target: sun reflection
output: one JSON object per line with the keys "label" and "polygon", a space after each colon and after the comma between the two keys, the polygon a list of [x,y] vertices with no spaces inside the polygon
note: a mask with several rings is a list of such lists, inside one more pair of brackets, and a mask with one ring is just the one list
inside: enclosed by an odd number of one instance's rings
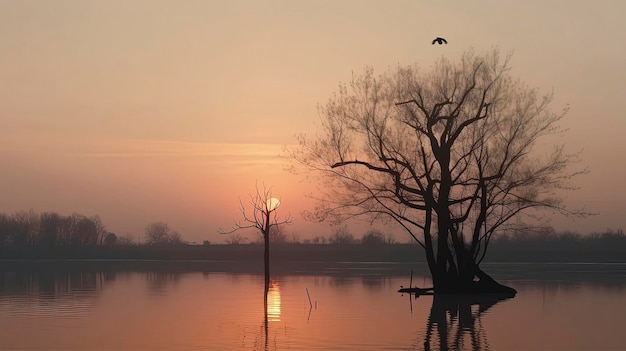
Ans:
{"label": "sun reflection", "polygon": [[281,297],[280,288],[278,282],[272,281],[269,288],[267,298],[267,316],[269,321],[273,322],[280,321],[281,311]]}

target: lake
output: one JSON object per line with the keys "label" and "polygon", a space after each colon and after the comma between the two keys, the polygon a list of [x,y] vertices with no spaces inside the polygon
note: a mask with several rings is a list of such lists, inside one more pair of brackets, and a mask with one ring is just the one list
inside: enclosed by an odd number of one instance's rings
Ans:
{"label": "lake", "polygon": [[[486,297],[451,298],[443,296],[422,296],[418,298],[396,292],[400,287],[409,285],[409,269],[390,270],[385,263],[362,265],[354,263],[313,272],[285,271],[275,275],[264,307],[263,275],[255,274],[207,271],[131,270],[87,270],[52,267],[45,265],[11,270],[5,266],[0,273],[0,350],[446,350],[625,350],[626,346],[623,329],[626,325],[626,264],[493,264],[482,267],[504,283],[517,289],[519,294],[513,299],[502,300]],[[425,276],[425,267],[415,267],[412,285],[427,286],[431,283]]]}

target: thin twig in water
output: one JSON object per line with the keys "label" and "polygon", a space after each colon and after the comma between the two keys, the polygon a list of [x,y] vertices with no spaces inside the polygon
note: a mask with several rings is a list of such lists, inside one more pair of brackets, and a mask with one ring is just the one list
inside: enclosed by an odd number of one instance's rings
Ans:
{"label": "thin twig in water", "polygon": [[310,296],[308,289],[309,288],[306,288],[307,296],[309,301],[310,307],[311,308],[312,308],[312,304]]}

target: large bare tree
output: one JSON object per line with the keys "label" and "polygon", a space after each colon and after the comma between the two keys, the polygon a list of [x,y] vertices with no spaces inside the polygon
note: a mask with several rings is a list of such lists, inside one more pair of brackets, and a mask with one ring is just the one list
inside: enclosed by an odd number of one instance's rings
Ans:
{"label": "large bare tree", "polygon": [[578,173],[569,171],[567,166],[577,160],[577,154],[567,154],[562,146],[536,148],[540,138],[562,132],[557,125],[568,109],[555,113],[548,108],[553,95],[542,95],[509,75],[508,56],[503,59],[496,49],[482,56],[468,50],[456,63],[441,57],[427,73],[414,66],[399,66],[377,76],[370,67],[361,74],[355,74],[348,85],[340,85],[339,89],[320,110],[323,132],[315,137],[299,136],[299,148],[291,150],[291,157],[308,170],[318,171],[325,183],[313,218],[322,220],[341,219],[364,215],[395,220],[424,248],[436,293],[516,292],[497,283],[479,267],[493,235],[522,214],[532,214],[535,209],[546,208],[566,214],[579,214],[563,207],[557,193],[558,189],[570,188],[570,178]]}

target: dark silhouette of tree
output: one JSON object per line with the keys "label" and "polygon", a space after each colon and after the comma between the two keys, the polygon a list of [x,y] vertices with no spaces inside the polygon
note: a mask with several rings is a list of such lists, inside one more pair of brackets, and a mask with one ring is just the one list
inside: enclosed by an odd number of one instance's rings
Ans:
{"label": "dark silhouette of tree", "polygon": [[509,290],[496,282],[478,266],[484,258],[494,233],[534,209],[548,209],[568,215],[583,215],[564,208],[555,190],[571,188],[570,179],[578,173],[568,171],[568,165],[577,160],[577,154],[567,154],[562,146],[543,152],[532,152],[541,137],[561,132],[557,124],[567,112],[553,113],[548,108],[552,95],[542,96],[509,75],[508,58],[501,60],[498,50],[482,56],[467,51],[456,64],[442,57],[426,75],[413,66],[399,67],[376,77],[370,67],[362,75],[355,75],[349,85],[341,85],[339,90],[321,110],[323,133],[312,139],[300,135],[300,147],[291,152],[292,158],[308,170],[318,171],[326,182],[320,190],[319,205],[309,217],[318,220],[342,220],[363,215],[395,221],[424,248],[436,293],[459,293]]}
{"label": "dark silhouette of tree", "polygon": [[40,244],[43,246],[52,247],[57,245],[58,234],[61,220],[61,217],[57,213],[51,212],[45,212],[40,215]]}
{"label": "dark silhouette of tree", "polygon": [[93,223],[95,227],[96,239],[96,244],[102,245],[106,237],[109,233],[106,229],[106,228],[101,219],[98,215],[94,215],[96,216],[90,217],[90,219]]}
{"label": "dark silhouette of tree", "polygon": [[376,229],[372,229],[365,233],[361,239],[361,244],[366,245],[380,245],[388,243],[385,237],[385,236],[382,232],[382,231]]}
{"label": "dark silhouette of tree", "polygon": [[229,234],[242,229],[253,228],[258,229],[261,233],[264,239],[264,255],[265,277],[265,287],[266,295],[269,288],[270,278],[269,258],[270,252],[270,234],[273,227],[277,227],[284,224],[288,225],[293,223],[293,219],[289,213],[285,219],[279,218],[276,211],[280,203],[277,199],[272,197],[271,188],[263,188],[261,192],[257,184],[256,190],[256,194],[250,196],[251,213],[248,213],[245,206],[240,199],[240,209],[243,219],[235,222],[234,228],[228,231],[221,230],[217,231],[222,234]]}
{"label": "dark silhouette of tree", "polygon": [[10,245],[10,233],[12,225],[12,221],[11,221],[10,217],[3,213],[0,213],[0,248],[5,247]]}
{"label": "dark silhouette of tree", "polygon": [[167,243],[170,230],[168,224],[163,222],[155,222],[148,224],[144,231],[146,239],[146,244],[162,244]]}
{"label": "dark silhouette of tree", "polygon": [[245,243],[247,240],[247,238],[238,233],[234,233],[234,234],[228,236],[225,240],[226,243],[230,245],[239,245]]}
{"label": "dark silhouette of tree", "polygon": [[182,239],[180,234],[178,232],[170,230],[169,225],[164,222],[154,222],[147,225],[144,231],[147,244],[154,245],[178,244],[182,243]]}
{"label": "dark silhouette of tree", "polygon": [[19,246],[27,245],[28,246],[35,246],[39,244],[40,239],[38,236],[41,224],[40,215],[31,209],[28,212],[24,211],[19,211],[14,214],[14,218],[16,222],[16,232],[15,243]]}
{"label": "dark silhouette of tree", "polygon": [[170,233],[168,243],[171,244],[181,244],[183,243],[182,236],[179,232],[175,231],[174,231]]}
{"label": "dark silhouette of tree", "polygon": [[275,244],[283,244],[288,243],[289,239],[285,231],[284,226],[273,226],[270,230],[270,243]]}
{"label": "dark silhouette of tree", "polygon": [[293,232],[289,241],[292,244],[299,244],[301,243],[299,235],[297,233]]}
{"label": "dark silhouette of tree", "polygon": [[41,246],[46,247],[65,247],[72,246],[76,247],[101,244],[108,232],[98,216],[88,217],[75,213],[69,216],[64,216],[54,212],[45,212],[38,214],[32,210],[28,211],[19,211],[10,216],[0,213],[0,246],[25,247]]}
{"label": "dark silhouette of tree", "polygon": [[103,245],[108,246],[114,246],[116,243],[117,239],[117,235],[113,233],[109,232],[106,236],[103,241]]}
{"label": "dark silhouette of tree", "polygon": [[77,223],[80,219],[80,215],[76,214],[72,214],[71,216],[61,216],[60,220],[58,224],[58,228],[56,244],[58,246],[70,246],[72,241],[73,234],[76,229]]}
{"label": "dark silhouette of tree", "polygon": [[323,236],[316,236],[310,241],[314,244],[326,244],[327,242],[327,238]]}
{"label": "dark silhouette of tree", "polygon": [[98,229],[95,222],[89,218],[84,217],[79,219],[76,225],[76,229],[73,234],[71,241],[73,246],[81,246],[94,245],[99,243],[99,236]]}
{"label": "dark silhouette of tree", "polygon": [[352,233],[350,233],[350,232],[346,226],[342,226],[342,227],[337,228],[331,235],[328,240],[329,243],[334,244],[341,244],[339,245],[348,244],[352,244],[356,243],[356,241]]}
{"label": "dark silhouette of tree", "polygon": [[135,245],[136,243],[134,237],[130,234],[126,234],[118,238],[117,241],[119,245],[128,246]]}

